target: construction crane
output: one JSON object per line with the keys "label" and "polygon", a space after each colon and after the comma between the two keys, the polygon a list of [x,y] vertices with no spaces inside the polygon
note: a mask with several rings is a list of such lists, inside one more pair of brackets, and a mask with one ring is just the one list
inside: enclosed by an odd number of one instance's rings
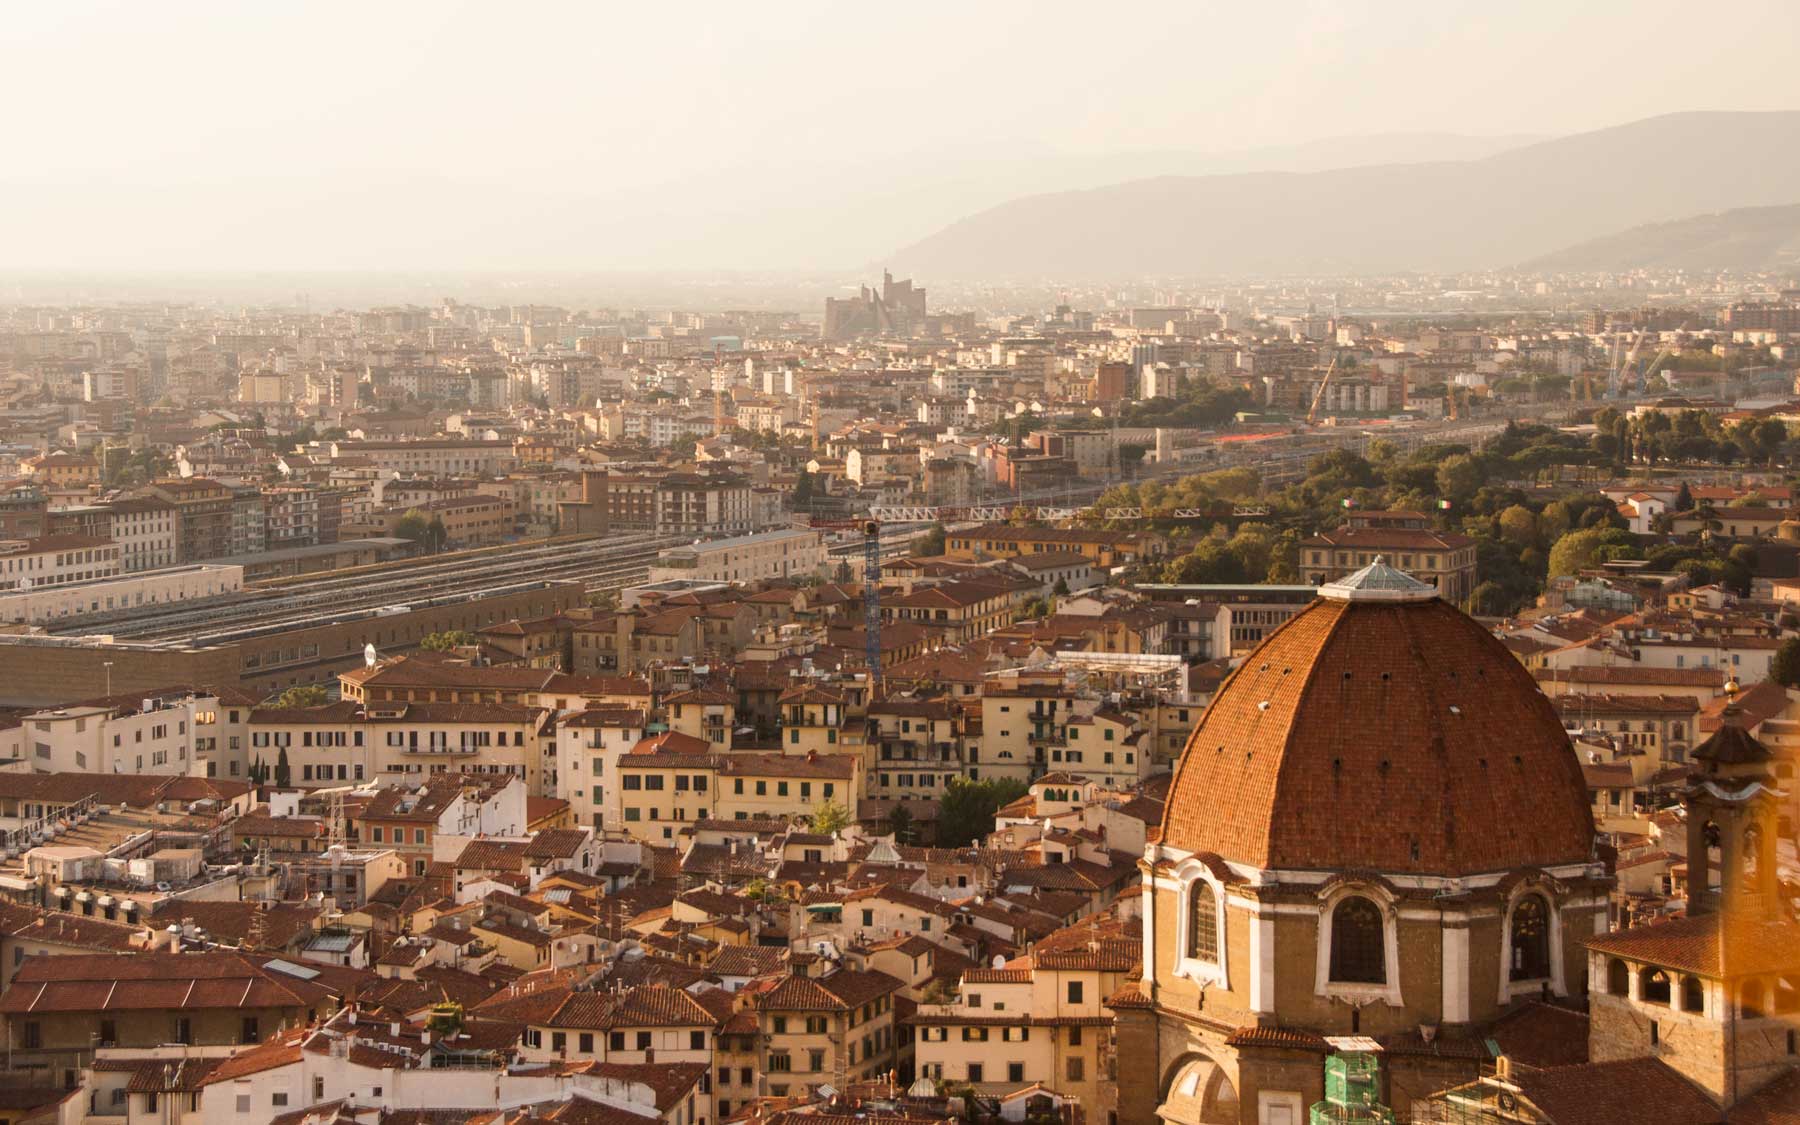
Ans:
{"label": "construction crane", "polygon": [[1307,416],[1308,425],[1317,425],[1319,410],[1323,397],[1338,363],[1338,358],[1335,353],[1314,395]]}
{"label": "construction crane", "polygon": [[[1687,325],[1685,321],[1675,335],[1671,337],[1669,341],[1663,344],[1656,357],[1640,376],[1638,387],[1640,393],[1646,392],[1649,378],[1654,375],[1660,366],[1670,355],[1680,334],[1686,331]],[[1723,399],[1724,375],[1721,371],[1721,399]]]}
{"label": "construction crane", "polygon": [[880,647],[881,617],[880,607],[881,545],[880,535],[881,521],[874,518],[836,520],[813,518],[809,526],[818,529],[860,529],[864,537],[864,556],[863,591],[865,626],[865,655],[870,677],[870,699],[872,703],[881,678]]}
{"label": "construction crane", "polygon": [[1647,327],[1639,329],[1630,348],[1614,369],[1609,380],[1607,398],[1620,398],[1624,392],[1623,383],[1625,373],[1633,364],[1643,343],[1647,331]]}

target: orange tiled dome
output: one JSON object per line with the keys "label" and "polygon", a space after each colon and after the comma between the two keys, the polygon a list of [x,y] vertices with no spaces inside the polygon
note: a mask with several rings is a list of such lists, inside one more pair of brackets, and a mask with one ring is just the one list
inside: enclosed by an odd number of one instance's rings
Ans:
{"label": "orange tiled dome", "polygon": [[1525,669],[1479,624],[1436,597],[1434,589],[1380,563],[1321,590],[1322,597],[1269,637],[1227,680],[1191,737],[1176,770],[1161,830],[1164,845],[1270,869],[1362,870],[1393,874],[1461,875],[1588,861],[1595,832],[1580,767],[1557,715]]}

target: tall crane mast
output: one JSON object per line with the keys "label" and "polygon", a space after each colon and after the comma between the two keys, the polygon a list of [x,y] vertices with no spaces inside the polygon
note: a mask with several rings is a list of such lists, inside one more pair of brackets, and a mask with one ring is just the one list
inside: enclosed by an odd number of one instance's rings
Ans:
{"label": "tall crane mast", "polygon": [[1623,382],[1625,374],[1634,362],[1642,345],[1647,331],[1647,327],[1639,329],[1629,349],[1615,368],[1609,381],[1608,398],[1618,398],[1624,393]]}
{"label": "tall crane mast", "polygon": [[864,548],[863,591],[865,630],[865,657],[869,671],[871,702],[881,679],[880,647],[881,625],[880,598],[881,560],[880,520],[873,518],[838,520],[814,518],[809,526],[819,529],[856,529],[862,531]]}
{"label": "tall crane mast", "polygon": [[1338,363],[1338,358],[1335,353],[1313,397],[1307,416],[1308,425],[1316,425],[1319,410],[1323,397]]}

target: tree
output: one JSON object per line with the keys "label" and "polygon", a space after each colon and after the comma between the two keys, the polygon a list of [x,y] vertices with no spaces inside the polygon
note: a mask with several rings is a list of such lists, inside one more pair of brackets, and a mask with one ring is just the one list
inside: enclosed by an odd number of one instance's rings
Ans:
{"label": "tree", "polygon": [[289,762],[287,748],[282,746],[279,751],[278,758],[274,770],[274,783],[277,787],[286,788],[291,784],[291,766]]}
{"label": "tree", "polygon": [[1530,509],[1522,505],[1516,504],[1505,509],[1500,515],[1498,521],[1498,529],[1502,538],[1516,549],[1521,550],[1536,543],[1538,534],[1537,517]]}
{"label": "tree", "polygon": [[1469,502],[1484,482],[1484,474],[1475,459],[1467,454],[1458,454],[1445,459],[1437,469],[1435,481],[1440,495],[1460,505]]}
{"label": "tree", "polygon": [[1495,581],[1484,581],[1472,591],[1470,601],[1470,612],[1477,616],[1504,616],[1511,608],[1509,595],[1504,587]]}
{"label": "tree", "polygon": [[1769,678],[1789,688],[1800,688],[1800,637],[1790,637],[1782,642],[1774,654],[1770,666]]}
{"label": "tree", "polygon": [[823,835],[834,835],[851,824],[851,816],[846,807],[832,799],[827,798],[814,809],[810,822],[812,832]]}
{"label": "tree", "polygon": [[1187,555],[1171,561],[1163,568],[1162,581],[1174,584],[1199,584],[1242,583],[1254,580],[1244,569],[1240,556],[1216,540],[1207,539]]}
{"label": "tree", "polygon": [[314,685],[301,685],[288,688],[278,695],[272,706],[283,709],[299,709],[322,706],[329,703],[329,694],[324,686]]}
{"label": "tree", "polygon": [[446,651],[459,647],[472,646],[480,643],[477,634],[464,630],[449,630],[426,635],[419,643],[420,648],[427,651]]}
{"label": "tree", "polygon": [[890,811],[887,820],[887,826],[897,845],[910,842],[914,834],[912,814],[904,802],[897,802]]}
{"label": "tree", "polygon": [[980,841],[993,831],[998,810],[1027,793],[1029,786],[1023,781],[1016,778],[972,780],[964,778],[952,778],[941,801],[937,843],[941,847],[958,848]]}
{"label": "tree", "polygon": [[911,542],[911,554],[929,557],[944,555],[946,547],[946,530],[942,522],[935,522]]}
{"label": "tree", "polygon": [[440,516],[434,515],[429,522],[427,529],[427,540],[429,549],[435,552],[443,549],[447,541],[447,528]]}
{"label": "tree", "polygon": [[430,532],[430,521],[423,512],[417,509],[410,509],[396,522],[394,533],[396,537],[409,540],[423,547],[427,546],[427,542]]}
{"label": "tree", "polygon": [[1552,576],[1572,575],[1615,556],[1614,549],[1627,547],[1632,543],[1629,535],[1612,528],[1588,528],[1569,532],[1557,540],[1550,550],[1547,569]]}

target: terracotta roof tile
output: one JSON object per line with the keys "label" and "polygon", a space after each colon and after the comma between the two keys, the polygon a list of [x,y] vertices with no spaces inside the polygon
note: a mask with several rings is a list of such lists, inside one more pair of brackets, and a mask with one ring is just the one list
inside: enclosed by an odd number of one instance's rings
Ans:
{"label": "terracotta roof tile", "polygon": [[1579,766],[1557,715],[1524,668],[1480,625],[1442,601],[1358,602],[1322,597],[1273,633],[1226,682],[1191,737],[1177,770],[1161,831],[1163,844],[1270,868],[1365,869],[1396,873],[1468,874],[1588,860],[1594,826]]}

